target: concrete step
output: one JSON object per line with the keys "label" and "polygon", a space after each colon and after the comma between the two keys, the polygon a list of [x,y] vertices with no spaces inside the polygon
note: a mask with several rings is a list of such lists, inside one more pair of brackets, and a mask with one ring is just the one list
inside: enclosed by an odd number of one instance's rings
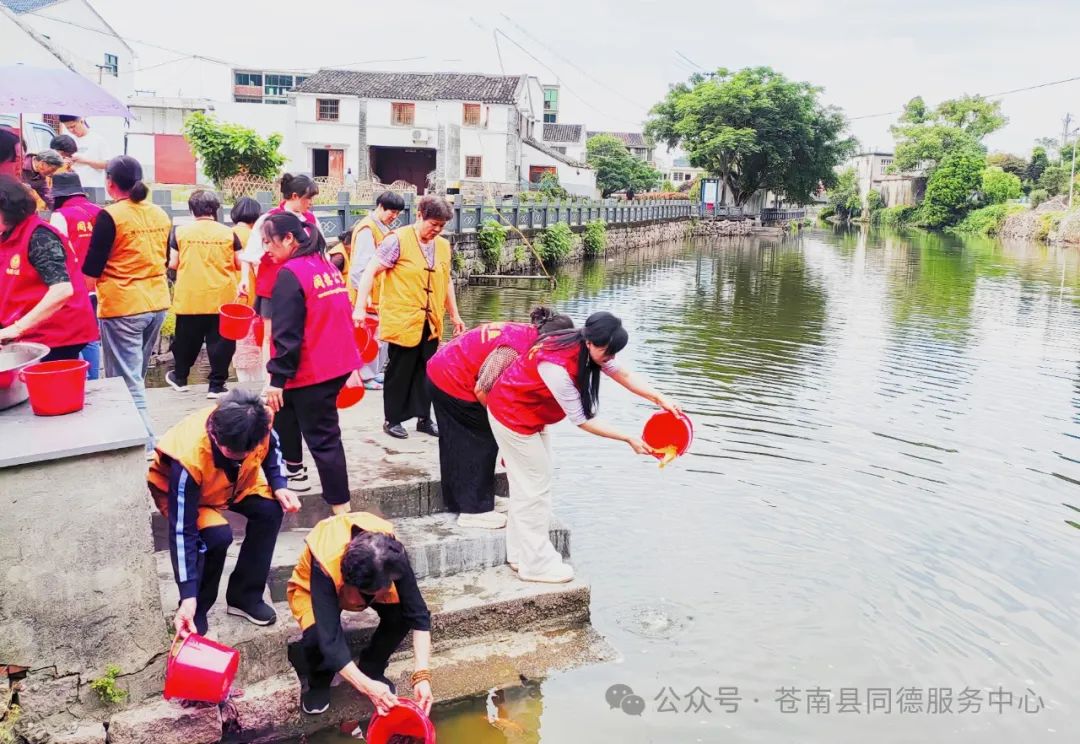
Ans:
{"label": "concrete step", "polygon": [[[506,564],[505,530],[464,529],[458,526],[456,514],[441,513],[427,516],[393,520],[397,536],[407,548],[417,579],[444,577]],[[286,586],[303,548],[309,529],[294,529],[280,532],[273,557],[268,585],[272,601],[283,601],[286,596]],[[178,597],[168,549],[155,554],[162,588],[162,606],[168,608],[176,607]],[[550,535],[553,544],[565,558],[570,555],[570,533],[559,521],[553,520]],[[219,604],[224,602],[228,577],[234,566],[242,542],[236,539],[230,549],[219,592]]]}
{"label": "concrete step", "polygon": [[[367,511],[389,519],[420,517],[446,512],[446,506],[441,493],[441,485],[438,479],[417,478],[400,482],[372,485],[353,479],[351,505],[352,511]],[[309,465],[309,476],[314,484],[311,491],[299,493],[301,508],[297,513],[286,514],[282,526],[283,531],[312,527],[331,514],[329,505],[323,500],[317,473],[313,465]],[[150,516],[155,550],[168,549],[168,521],[155,509]],[[241,540],[247,520],[239,514],[226,511],[225,516],[233,528],[236,539]],[[496,495],[505,496],[509,493],[505,472],[498,472],[495,481]]]}

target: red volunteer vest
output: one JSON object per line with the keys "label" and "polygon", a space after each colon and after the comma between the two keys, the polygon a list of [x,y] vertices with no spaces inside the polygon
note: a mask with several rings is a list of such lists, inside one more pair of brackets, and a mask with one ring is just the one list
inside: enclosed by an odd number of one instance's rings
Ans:
{"label": "red volunteer vest", "polygon": [[68,240],[55,229],[36,215],[32,215],[17,226],[6,240],[0,241],[0,313],[0,325],[9,326],[29,312],[44,296],[49,288],[29,262],[28,253],[31,235],[36,228],[43,227],[55,234],[64,246],[67,270],[75,293],[51,316],[27,331],[19,340],[44,344],[51,349],[90,342],[99,339],[98,327],[85,284],[82,279],[78,261]]}
{"label": "red volunteer vest", "polygon": [[538,366],[540,362],[549,362],[564,367],[576,383],[580,345],[575,345],[560,350],[544,348],[542,343],[533,347],[517,359],[495,384],[488,398],[488,409],[495,418],[506,427],[520,434],[529,435],[539,433],[548,425],[559,422],[565,417],[565,413],[540,376]]}
{"label": "red volunteer vest", "polygon": [[80,265],[84,262],[89,248],[93,227],[102,208],[82,196],[75,196],[67,199],[62,206],[55,211],[62,215],[66,220],[68,236]]}
{"label": "red volunteer vest", "polygon": [[[261,259],[256,276],[256,296],[266,298],[271,298],[278,271],[285,264],[275,264],[270,258],[269,253],[264,253]],[[309,211],[301,215],[302,219],[315,229],[319,229],[317,219],[313,213]],[[278,206],[267,211],[266,216],[285,212],[284,201]]]}
{"label": "red volunteer vest", "polygon": [[525,354],[536,339],[539,331],[532,324],[520,323],[488,323],[473,329],[443,345],[427,364],[427,372],[432,383],[445,393],[460,400],[478,402],[474,392],[481,368],[488,357],[496,348],[503,346],[511,347],[520,354]]}
{"label": "red volunteer vest", "polygon": [[288,260],[283,266],[295,275],[305,295],[305,319],[299,364],[296,375],[286,383],[286,388],[306,387],[348,374],[362,366],[362,361],[353,339],[352,309],[345,280],[337,269],[321,254],[314,254]]}

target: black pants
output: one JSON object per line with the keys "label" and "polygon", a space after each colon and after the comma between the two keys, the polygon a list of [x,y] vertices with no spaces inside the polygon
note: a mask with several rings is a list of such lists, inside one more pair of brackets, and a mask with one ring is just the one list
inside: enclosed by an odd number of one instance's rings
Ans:
{"label": "black pants", "polygon": [[494,509],[495,484],[494,472],[498,454],[498,445],[491,431],[486,408],[478,402],[464,401],[449,395],[429,381],[428,387],[440,433],[439,444],[441,487],[445,502],[449,511],[470,514],[489,512]]}
{"label": "black pants", "polygon": [[331,505],[344,504],[350,501],[349,480],[336,403],[337,396],[348,378],[347,375],[309,386],[284,389],[284,406],[275,417],[273,426],[279,437],[283,459],[288,463],[298,464],[303,460],[301,435],[311,453],[320,477],[324,499]]}
{"label": "black pants", "polygon": [[186,384],[188,376],[201,348],[205,342],[210,364],[209,387],[214,388],[224,386],[229,374],[229,369],[236,347],[236,342],[222,337],[219,331],[219,315],[177,315],[172,351],[174,359],[174,377],[179,384]]}
{"label": "black pants", "polygon": [[388,360],[384,375],[384,419],[391,424],[398,424],[413,418],[428,419],[431,414],[431,401],[427,388],[426,364],[438,349],[439,339],[429,339],[431,332],[429,324],[425,322],[419,345],[412,347],[400,346],[391,342],[388,346]]}
{"label": "black pants", "polygon": [[[230,510],[247,517],[246,532],[235,567],[230,577],[226,593],[227,604],[243,609],[249,608],[262,600],[270,569],[273,553],[283,517],[283,510],[277,500],[251,495],[231,505]],[[204,550],[200,553],[201,577],[197,598],[196,621],[197,628],[205,629],[207,612],[215,604],[228,549],[233,541],[232,528],[227,524],[204,528],[198,533]]]}
{"label": "black pants", "polygon": [[87,344],[84,343],[52,348],[47,355],[40,360],[42,362],[61,360],[74,360],[78,359],[81,352]]}
{"label": "black pants", "polygon": [[[384,680],[390,657],[396,651],[409,631],[400,604],[371,604],[381,620],[369,643],[361,653],[356,663],[361,672],[372,679]],[[304,631],[301,641],[290,642],[288,656],[302,681],[306,679],[311,689],[328,688],[338,670],[326,668],[319,645],[317,627],[313,626]]]}

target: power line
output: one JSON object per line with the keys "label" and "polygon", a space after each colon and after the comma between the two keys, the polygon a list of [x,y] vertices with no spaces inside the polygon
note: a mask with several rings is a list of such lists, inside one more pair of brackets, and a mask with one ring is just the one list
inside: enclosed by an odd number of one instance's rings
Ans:
{"label": "power line", "polygon": [[702,71],[705,69],[700,65],[699,65],[684,54],[677,50],[673,50],[675,53],[677,55],[687,62],[697,71]]}

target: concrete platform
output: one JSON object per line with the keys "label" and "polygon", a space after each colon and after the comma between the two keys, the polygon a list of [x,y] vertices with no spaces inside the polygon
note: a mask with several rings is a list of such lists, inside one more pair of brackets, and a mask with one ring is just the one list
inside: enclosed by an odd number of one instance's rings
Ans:
{"label": "concrete platform", "polygon": [[[500,566],[506,563],[505,530],[464,529],[458,526],[456,514],[442,513],[429,516],[394,520],[397,536],[407,548],[417,579],[441,577]],[[272,561],[269,582],[270,595],[274,601],[283,601],[286,596],[286,585],[303,548],[309,529],[295,529],[280,532]],[[162,586],[162,605],[166,608],[175,608],[178,598],[168,549],[156,553],[157,566]],[[570,532],[560,522],[554,521],[550,533],[552,543],[566,559],[570,553]],[[230,548],[219,592],[219,602],[224,602],[226,584],[241,546],[238,539]]]}

